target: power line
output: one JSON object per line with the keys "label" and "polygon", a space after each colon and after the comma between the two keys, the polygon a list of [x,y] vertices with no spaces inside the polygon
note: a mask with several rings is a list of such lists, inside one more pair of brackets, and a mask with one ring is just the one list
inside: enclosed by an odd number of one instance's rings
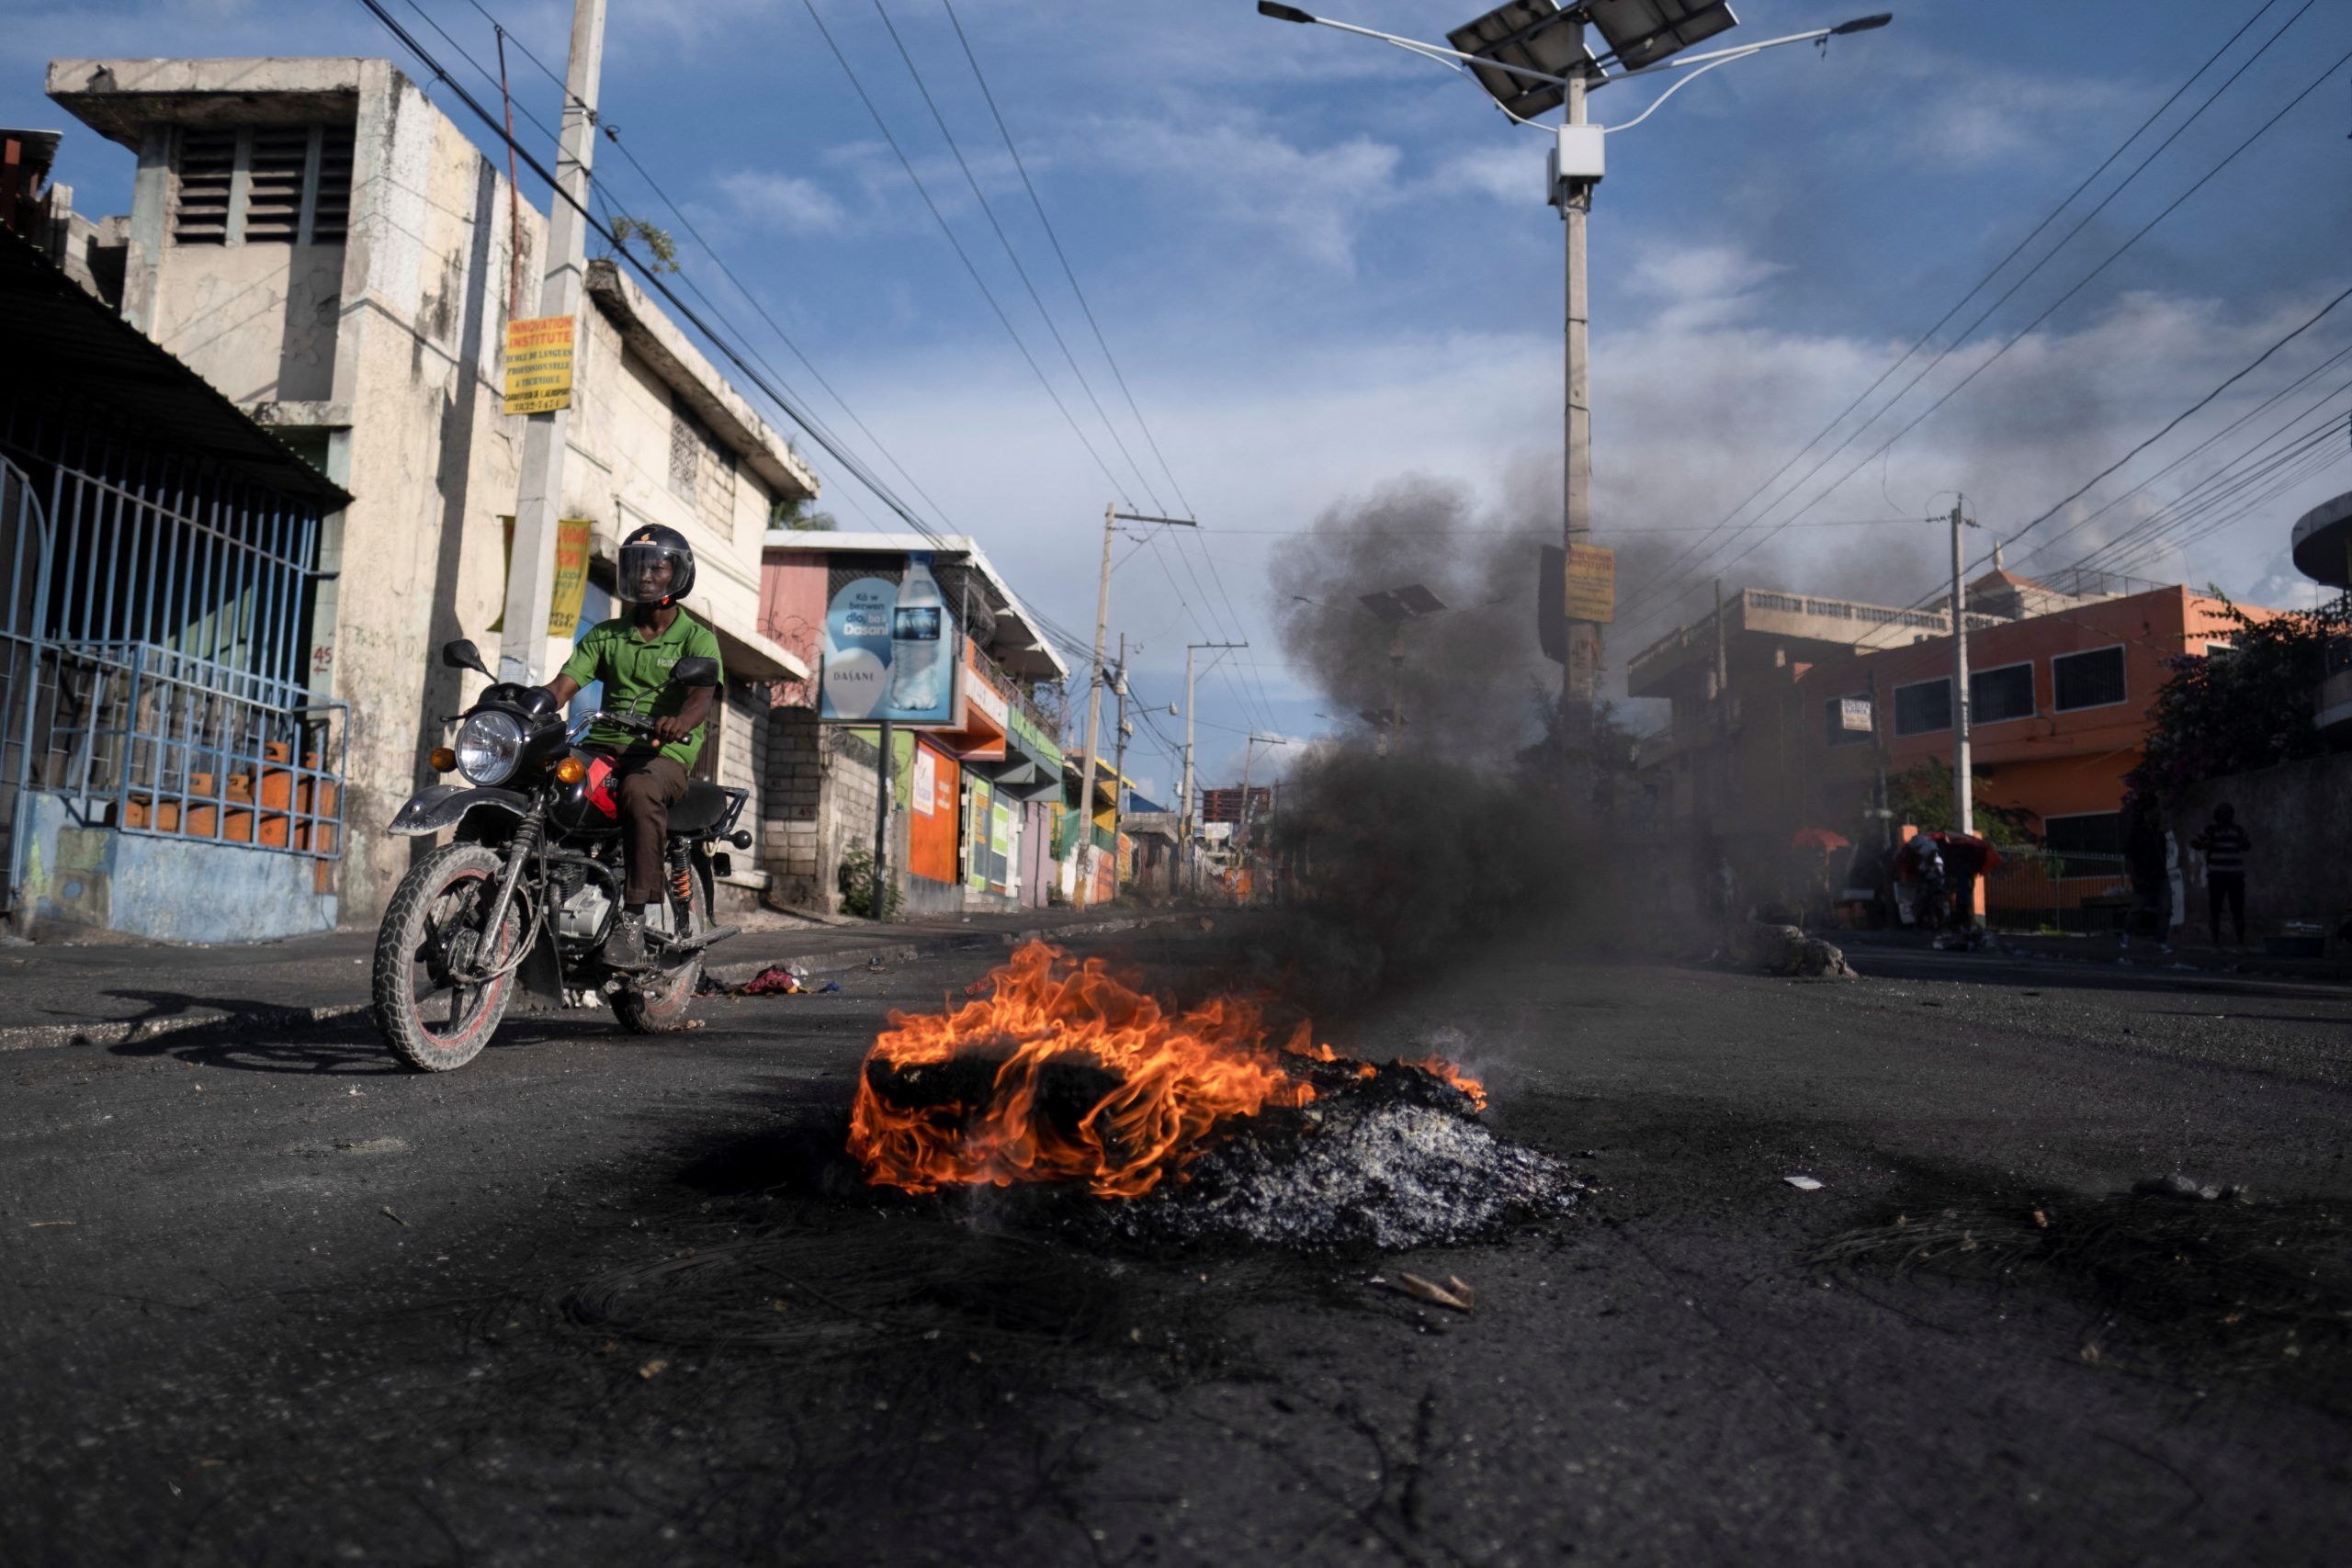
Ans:
{"label": "power line", "polygon": [[810,0],[802,0],[803,7],[814,24],[960,262],[1073,434],[1122,499],[1132,508],[1134,503],[1114,472],[1090,441],[1022,338],[969,254],[956,236],[888,123]]}
{"label": "power line", "polygon": [[1167,511],[1109,417],[1026,271],[923,77],[881,0],[873,0],[875,8],[989,223],[1038,313],[1104,427],[1157,513]]}
{"label": "power line", "polygon": [[954,7],[953,0],[941,0],[999,130],[1065,276],[1127,405],[1156,459],[1187,516],[1197,516],[1177,480],[1146,420],[1094,315],[1037,192]]}
{"label": "power line", "polygon": [[[1864,467],[1880,457],[1940,409],[2041,324],[2188,200],[2352,60],[2352,51],[2346,51],[2308,85],[2076,283],[1916,417],[1791,515],[1792,520],[1834,493]],[[1725,565],[1736,564],[1774,536],[1769,532]]]}
{"label": "power line", "polygon": [[[1801,489],[1825,467],[1970,338],[1970,335],[2065,248],[2095,219],[2142,175],[2158,157],[2212,106],[2212,104],[2245,74],[2317,0],[2309,0],[2230,75],[2199,107],[2143,159],[2120,182],[1986,309],[1981,312],[1950,344],[1937,354],[1875,412],[1822,457],[1824,457],[1764,509],[1766,514]],[[1976,284],[1962,297],[1924,335],[1892,364],[1865,391],[1836,416],[1819,434],[1752,493],[1723,519],[1724,523],[1718,525],[1719,530],[1758,497],[1801,459],[1806,452],[1828,435],[1905,364],[1934,337],[1971,299],[1991,285],[2005,268],[2085,193],[2132,145],[2149,130],[2195,83],[2200,80],[2278,0],[2267,0],[2181,84],[2158,109],[2133,130],[2100,164],[2064,198],[2022,242],[2018,244]],[[1662,590],[1694,551],[1702,549],[1705,545],[1704,539],[1655,578],[1634,589],[1627,607],[1652,596],[1655,591]],[[2109,264],[2103,263],[2057,303],[2062,305]],[[2137,235],[2108,258],[2109,263],[2137,241]],[[1822,493],[1826,496],[1851,477],[1850,472]],[[1736,531],[1745,532],[1762,525],[1762,517]],[[1914,426],[1898,433],[1896,439]],[[2007,344],[1999,352],[2006,354]],[[1746,552],[1738,558],[1745,558]]]}
{"label": "power line", "polygon": [[941,537],[858,459],[832,439],[829,432],[776,387],[770,376],[693,309],[651,267],[623,246],[612,230],[559,184],[550,171],[505,130],[501,121],[467,90],[434,55],[391,16],[379,0],[357,0],[435,78],[444,84],[500,142],[510,148],[550,190],[553,196],[573,209],[591,231],[601,238],[675,311],[841,465],[912,528],[936,544]]}

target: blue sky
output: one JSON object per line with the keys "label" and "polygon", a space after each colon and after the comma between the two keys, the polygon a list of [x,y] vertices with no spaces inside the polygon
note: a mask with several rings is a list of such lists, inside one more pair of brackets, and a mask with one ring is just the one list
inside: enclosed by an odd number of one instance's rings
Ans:
{"label": "blue sky", "polygon": [[[1149,485],[1132,472],[1037,317],[869,0],[814,3],[1035,358],[1120,481],[1117,492],[1039,386],[919,198],[799,0],[615,1],[604,94],[606,120],[957,530],[977,534],[1021,592],[1063,626],[1088,629],[1103,502],[1198,510],[1203,535],[1147,547],[1117,574],[1112,622],[1140,645],[1134,684],[1154,705],[1176,700],[1186,642],[1247,637],[1255,646],[1204,682],[1200,757],[1209,780],[1239,774],[1243,731],[1305,737],[1330,728],[1277,649],[1263,561],[1325,510],[1409,475],[1464,486],[1482,527],[1548,527],[1556,514],[1561,226],[1541,199],[1542,139],[1505,122],[1470,82],[1364,39],[1261,19],[1249,0],[956,0],[955,8],[1174,482],[1150,456],[1046,243],[940,0],[884,2],[1067,342]],[[2248,362],[2345,287],[2352,115],[2338,59],[2352,51],[2352,6],[2300,0],[1882,1],[1896,25],[1817,51],[1800,45],[1713,73],[1612,145],[1592,228],[1598,525],[1623,546],[1634,615],[1610,639],[1616,664],[1704,597],[1710,579],[1905,603],[1934,590],[1942,536],[1919,519],[1959,489],[1991,536],[2020,529]],[[356,0],[87,0],[73,8],[0,2],[0,122],[59,125],[39,85],[52,54],[400,53]],[[1665,572],[1902,354],[2242,27],[2242,39],[1952,325],[1969,322],[2250,57],[2252,66],[1914,390],[1764,521],[1841,525],[1727,533]],[[2352,342],[2350,304],[2010,552],[2028,571],[2069,565],[2310,404],[2309,423],[2348,407],[2327,371],[2138,494],[2125,492]],[[2098,559],[2277,603],[2304,602],[2282,555],[2293,517],[2345,483],[2341,439],[2196,516],[2185,547],[2137,535]],[[849,423],[689,243],[685,266],[836,429]],[[130,155],[79,132],[64,154],[85,211],[127,206]],[[1433,38],[1470,11],[1418,0],[1325,0],[1329,16]],[[1749,0],[1730,42],[1828,24],[1868,6]],[[560,70],[570,6],[482,0],[532,50]],[[2086,284],[2091,270],[2314,81],[2318,90]],[[414,0],[477,58],[492,58],[491,26],[468,0]],[[1881,456],[1878,446],[2077,283],[2081,291]],[[608,151],[599,174],[617,208],[669,222],[659,200]],[[828,502],[848,527],[888,514],[831,469]],[[517,61],[522,118],[553,123],[556,89]],[[1630,119],[1651,94],[1631,82],[1595,96],[1596,120]],[[408,0],[387,0],[400,18],[465,71]],[[1165,788],[1172,769],[1148,739],[1136,771]],[[2124,500],[2037,558],[2025,553],[2120,496]]]}

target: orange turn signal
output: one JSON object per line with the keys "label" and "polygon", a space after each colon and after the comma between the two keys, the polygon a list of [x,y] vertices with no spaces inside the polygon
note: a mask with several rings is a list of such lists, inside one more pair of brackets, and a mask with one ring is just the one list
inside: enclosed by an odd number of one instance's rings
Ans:
{"label": "orange turn signal", "polygon": [[554,773],[557,780],[566,785],[575,784],[585,777],[587,770],[584,763],[578,758],[568,756],[555,765]]}
{"label": "orange turn signal", "polygon": [[433,749],[428,757],[429,766],[437,773],[447,773],[457,767],[457,758],[454,750],[447,747]]}

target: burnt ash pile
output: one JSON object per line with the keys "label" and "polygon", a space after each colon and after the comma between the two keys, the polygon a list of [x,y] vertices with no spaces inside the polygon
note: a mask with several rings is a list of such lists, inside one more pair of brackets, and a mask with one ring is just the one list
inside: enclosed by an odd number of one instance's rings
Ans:
{"label": "burnt ash pile", "polygon": [[[1480,1100],[1428,1068],[1405,1061],[1381,1066],[1292,1055],[1283,1058],[1286,1071],[1314,1090],[1311,1100],[1296,1106],[1270,1103],[1255,1114],[1225,1119],[1139,1197],[1096,1197],[1076,1183],[987,1190],[986,1205],[1075,1235],[1154,1248],[1237,1243],[1309,1250],[1398,1249],[1465,1241],[1572,1212],[1584,1187],[1565,1167],[1539,1153],[1498,1138],[1479,1119]],[[1008,1041],[993,1050],[980,1045],[947,1062],[910,1068],[868,1062],[867,1087],[899,1108],[944,1111],[987,1101],[995,1075],[1013,1049]],[[1078,1055],[1055,1061],[1038,1074],[1034,1114],[1068,1137],[1122,1082],[1100,1064]]]}
{"label": "burnt ash pile", "polygon": [[1422,1068],[1399,1062],[1361,1077],[1356,1063],[1306,1065],[1318,1094],[1310,1104],[1248,1118],[1180,1172],[1142,1198],[1108,1207],[1104,1223],[1125,1239],[1151,1245],[1239,1241],[1312,1250],[1372,1247],[1389,1251],[1464,1241],[1572,1211],[1584,1186],[1562,1166],[1538,1152],[1498,1139],[1480,1120],[1471,1096]]}

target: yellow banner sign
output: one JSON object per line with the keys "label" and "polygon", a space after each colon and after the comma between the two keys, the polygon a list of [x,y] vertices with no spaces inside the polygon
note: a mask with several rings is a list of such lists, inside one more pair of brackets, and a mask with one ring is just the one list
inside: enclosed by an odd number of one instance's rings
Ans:
{"label": "yellow banner sign", "polygon": [[1567,549],[1565,580],[1565,608],[1568,619],[1600,624],[1613,623],[1615,559],[1613,548],[1580,544]]}
{"label": "yellow banner sign", "polygon": [[[567,518],[559,520],[550,604],[545,635],[553,637],[576,638],[589,571],[593,520]],[[501,580],[510,573],[514,519],[511,514],[501,514],[506,567]],[[503,632],[503,613],[486,628],[490,631]]]}
{"label": "yellow banner sign", "polygon": [[510,321],[507,326],[503,412],[507,414],[535,414],[571,407],[573,383],[574,317],[562,316]]}

